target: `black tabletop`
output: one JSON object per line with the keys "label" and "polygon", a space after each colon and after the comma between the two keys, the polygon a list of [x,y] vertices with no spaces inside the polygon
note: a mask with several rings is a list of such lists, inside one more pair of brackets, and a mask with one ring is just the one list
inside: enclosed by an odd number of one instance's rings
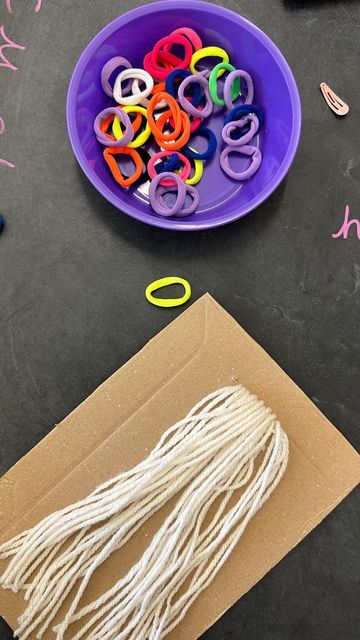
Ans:
{"label": "black tabletop", "polygon": [[[343,223],[345,204],[349,204],[351,218],[360,219],[359,34],[360,4],[354,1],[229,0],[224,4],[257,23],[279,46],[291,66],[299,86],[303,112],[303,129],[299,152],[287,178],[272,197],[256,211],[236,223],[207,232],[183,235],[145,226],[120,213],[97,194],[78,167],[68,142],[64,107],[69,79],[78,57],[91,38],[113,18],[141,2],[108,0],[46,0],[35,14],[36,0],[23,3],[12,0],[13,15],[8,14],[4,0],[0,4],[0,25],[4,25],[6,35],[27,50],[2,50],[19,70],[0,67],[0,114],[7,129],[0,138],[0,158],[16,164],[16,168],[0,165],[0,207],[6,223],[0,242],[0,472],[5,472],[98,385],[182,311],[158,309],[145,302],[144,287],[153,280],[166,275],[180,275],[191,281],[194,300],[208,290],[286,371],[355,447],[360,448],[359,419],[360,406],[359,377],[360,243],[353,223],[347,239],[330,237]],[[359,492],[354,492],[313,532],[203,636],[203,640],[356,640],[359,630]],[[340,120],[328,109],[318,89],[323,80],[351,106],[349,115]],[[0,621],[0,637],[5,640],[12,638],[9,629]]]}

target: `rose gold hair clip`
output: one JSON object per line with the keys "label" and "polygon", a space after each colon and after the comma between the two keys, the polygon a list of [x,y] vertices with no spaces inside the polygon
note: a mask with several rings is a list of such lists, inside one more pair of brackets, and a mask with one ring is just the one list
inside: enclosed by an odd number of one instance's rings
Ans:
{"label": "rose gold hair clip", "polygon": [[349,111],[349,106],[335,94],[329,86],[323,81],[320,85],[320,89],[326,102],[335,114],[339,116],[345,116]]}

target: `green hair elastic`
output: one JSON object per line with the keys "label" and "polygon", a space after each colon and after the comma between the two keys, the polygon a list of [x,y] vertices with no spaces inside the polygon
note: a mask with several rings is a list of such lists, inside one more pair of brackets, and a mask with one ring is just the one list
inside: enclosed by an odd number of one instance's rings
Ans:
{"label": "green hair elastic", "polygon": [[[209,79],[209,89],[211,98],[214,103],[220,106],[225,106],[225,101],[218,96],[217,87],[218,77],[220,77],[219,71],[224,70],[231,72],[236,70],[232,65],[226,62],[221,62],[215,66],[211,72]],[[231,97],[233,101],[241,94],[240,85],[241,87],[241,82],[240,78],[236,78],[233,84],[231,91]]]}

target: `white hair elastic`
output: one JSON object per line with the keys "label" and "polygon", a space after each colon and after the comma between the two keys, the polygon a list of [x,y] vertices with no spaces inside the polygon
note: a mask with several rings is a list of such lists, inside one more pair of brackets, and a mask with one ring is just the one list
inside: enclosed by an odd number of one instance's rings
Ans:
{"label": "white hair elastic", "polygon": [[[124,69],[116,78],[113,91],[113,97],[118,104],[127,105],[137,105],[141,103],[143,99],[147,98],[153,89],[154,81],[150,74],[143,69],[132,68],[130,69]],[[145,89],[135,94],[123,96],[122,89],[122,82],[130,78],[133,78],[141,81],[145,83]]]}

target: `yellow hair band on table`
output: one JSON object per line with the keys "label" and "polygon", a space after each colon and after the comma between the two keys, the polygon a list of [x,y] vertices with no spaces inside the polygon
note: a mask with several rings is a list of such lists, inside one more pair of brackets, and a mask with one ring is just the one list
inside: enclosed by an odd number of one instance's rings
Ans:
{"label": "yellow hair band on table", "polygon": [[[153,305],[161,307],[172,307],[179,306],[187,302],[191,295],[191,287],[189,282],[181,277],[172,276],[170,277],[165,277],[157,280],[148,285],[145,292],[146,299]],[[185,292],[181,298],[168,298],[162,299],[153,296],[153,292],[161,288],[168,286],[174,284],[178,284],[183,285]]]}
{"label": "yellow hair band on table", "polygon": [[[221,62],[229,63],[229,57],[226,51],[219,47],[213,46],[209,46],[195,51],[191,59],[189,67],[194,74],[199,72],[196,68],[196,64],[202,59],[206,57],[218,57],[223,61]],[[225,69],[220,69],[216,77],[220,77],[225,71]]]}
{"label": "yellow hair band on table", "polygon": [[[140,113],[145,117],[146,121],[146,125],[144,130],[134,139],[130,142],[127,146],[131,148],[136,148],[141,146],[147,141],[151,134],[150,127],[147,118],[147,110],[143,107],[136,105],[127,105],[122,107],[122,110],[128,113]],[[117,140],[120,140],[123,135],[119,118],[116,115],[113,121],[112,130],[113,134]]]}

